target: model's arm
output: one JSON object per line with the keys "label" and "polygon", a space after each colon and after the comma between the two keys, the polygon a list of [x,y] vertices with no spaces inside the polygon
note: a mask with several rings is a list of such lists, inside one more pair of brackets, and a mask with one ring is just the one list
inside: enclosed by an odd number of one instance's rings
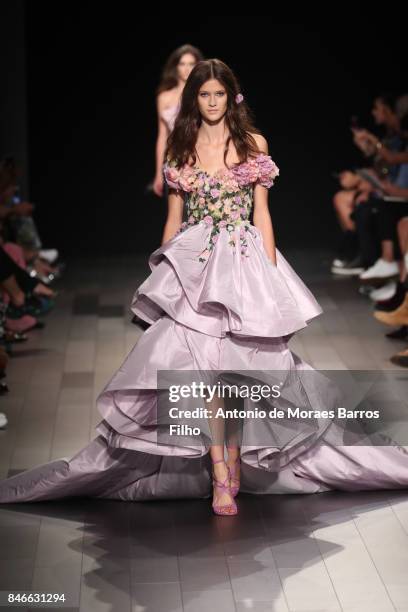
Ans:
{"label": "model's arm", "polygon": [[[264,248],[269,258],[275,266],[276,264],[276,254],[274,233],[270,214],[268,206],[268,189],[262,185],[256,184],[254,191],[254,211],[253,218],[254,224],[260,231],[262,235]],[[263,153],[268,154],[268,147],[267,142],[261,135],[253,135],[259,148]]]}
{"label": "model's arm", "polygon": [[174,236],[182,224],[183,212],[184,199],[180,191],[174,189],[170,189],[168,199],[168,212],[162,239],[162,245]]}
{"label": "model's arm", "polygon": [[163,109],[163,98],[159,95],[157,99],[157,109],[158,131],[156,143],[156,168],[153,186],[154,191],[157,196],[162,196],[163,192],[163,185],[162,168],[168,133],[167,127],[161,116],[161,113]]}

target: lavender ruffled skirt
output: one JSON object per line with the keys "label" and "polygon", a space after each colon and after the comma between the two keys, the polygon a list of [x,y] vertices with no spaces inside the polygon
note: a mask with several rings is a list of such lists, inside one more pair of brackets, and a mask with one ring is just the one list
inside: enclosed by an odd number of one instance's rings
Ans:
{"label": "lavender ruffled skirt", "polygon": [[[248,257],[241,257],[238,245],[234,253],[227,230],[223,229],[208,261],[200,263],[198,256],[206,247],[211,229],[202,222],[178,234],[150,255],[149,262],[151,273],[137,289],[131,307],[134,314],[151,324],[96,399],[101,418],[95,439],[71,458],[61,458],[0,481],[0,503],[8,503],[55,499],[74,496],[87,496],[112,499],[135,500],[206,497],[211,494],[211,468],[208,437],[174,442],[160,436],[157,420],[157,371],[177,370],[198,371],[256,372],[265,384],[270,382],[268,373],[279,371],[292,377],[315,371],[288,348],[288,339],[322,311],[317,301],[278,250],[276,267],[268,260],[259,230],[252,225],[247,233]],[[315,419],[311,425],[292,424],[285,420],[273,427],[270,422],[244,423],[241,451],[242,457],[241,491],[252,493],[314,493],[333,489],[358,490],[403,488],[408,486],[408,455],[404,446],[342,445],[340,427],[329,419]],[[317,372],[301,390],[314,407],[329,408],[337,402],[336,389]]]}

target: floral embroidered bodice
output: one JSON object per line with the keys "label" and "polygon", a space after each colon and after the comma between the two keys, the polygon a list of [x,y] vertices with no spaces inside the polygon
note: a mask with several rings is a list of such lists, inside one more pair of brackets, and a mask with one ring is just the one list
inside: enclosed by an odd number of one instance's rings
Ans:
{"label": "floral embroidered bodice", "polygon": [[221,168],[212,175],[196,166],[186,164],[179,169],[173,160],[167,160],[163,168],[165,179],[170,188],[185,192],[188,220],[183,222],[178,232],[182,232],[192,226],[202,222],[211,227],[208,245],[204,252],[200,254],[199,261],[205,262],[218,239],[220,231],[224,229],[230,233],[229,244],[234,248],[239,234],[241,256],[247,256],[247,248],[246,233],[251,226],[249,218],[253,203],[253,190],[257,183],[269,188],[274,184],[274,180],[279,174],[279,169],[269,155],[261,154],[244,162],[238,163],[229,168]]}

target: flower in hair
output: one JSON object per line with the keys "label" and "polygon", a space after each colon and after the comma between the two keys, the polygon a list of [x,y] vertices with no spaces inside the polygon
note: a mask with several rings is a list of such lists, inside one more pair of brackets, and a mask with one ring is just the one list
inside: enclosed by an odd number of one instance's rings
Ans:
{"label": "flower in hair", "polygon": [[238,104],[239,104],[243,101],[244,97],[241,93],[238,93],[235,98],[235,102]]}

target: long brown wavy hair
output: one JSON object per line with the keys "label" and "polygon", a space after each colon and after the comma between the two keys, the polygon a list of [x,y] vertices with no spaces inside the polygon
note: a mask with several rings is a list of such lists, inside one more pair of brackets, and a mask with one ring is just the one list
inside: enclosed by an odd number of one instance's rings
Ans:
{"label": "long brown wavy hair", "polygon": [[164,91],[166,91],[175,88],[178,84],[178,74],[177,67],[183,55],[189,53],[195,57],[196,62],[203,60],[203,54],[199,49],[189,44],[186,44],[179,47],[172,52],[165,63],[161,76],[159,85],[156,91],[157,95]]}
{"label": "long brown wavy hair", "polygon": [[202,60],[193,68],[187,80],[182,94],[180,109],[175,122],[174,128],[168,138],[166,156],[175,161],[177,166],[181,167],[192,159],[192,164],[196,164],[196,154],[195,149],[198,132],[202,120],[198,105],[198,96],[201,86],[210,79],[216,79],[225,87],[227,94],[227,108],[225,116],[225,122],[229,132],[229,136],[226,142],[224,153],[224,160],[225,166],[229,145],[232,140],[238,155],[240,162],[245,162],[250,157],[256,156],[261,152],[250,132],[260,134],[259,130],[253,125],[252,115],[244,99],[238,104],[235,99],[240,90],[238,81],[231,69],[219,59]]}

